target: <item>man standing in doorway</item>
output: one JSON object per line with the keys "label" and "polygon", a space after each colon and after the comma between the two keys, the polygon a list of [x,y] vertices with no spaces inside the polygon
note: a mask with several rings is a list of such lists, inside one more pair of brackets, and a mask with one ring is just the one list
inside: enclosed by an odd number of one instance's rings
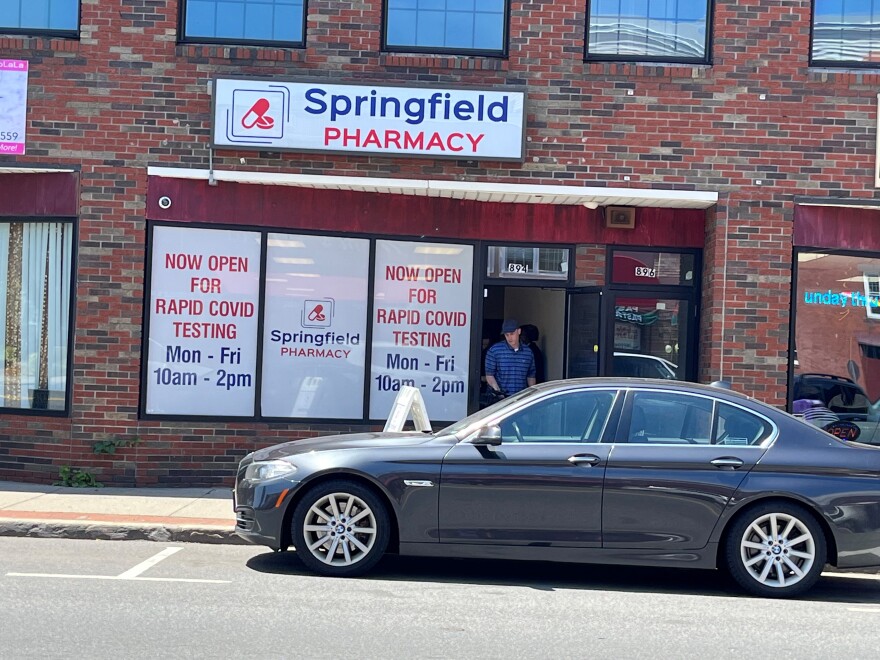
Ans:
{"label": "man standing in doorway", "polygon": [[494,344],[487,352],[485,362],[486,380],[490,388],[496,392],[501,392],[506,395],[510,395],[536,383],[536,370],[533,352],[519,341],[521,330],[519,325],[514,319],[507,319],[503,322],[502,331],[506,341]]}

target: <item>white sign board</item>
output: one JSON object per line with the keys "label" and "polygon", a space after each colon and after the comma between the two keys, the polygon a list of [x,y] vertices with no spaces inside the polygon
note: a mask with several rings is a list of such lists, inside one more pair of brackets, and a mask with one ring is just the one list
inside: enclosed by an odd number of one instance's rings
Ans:
{"label": "white sign board", "polygon": [[268,234],[261,403],[262,416],[353,419],[363,419],[369,265],[369,241],[365,239],[283,234]]}
{"label": "white sign board", "polygon": [[26,113],[27,108],[28,61],[0,59],[0,155],[9,154],[25,154]]}
{"label": "white sign board", "polygon": [[259,311],[260,233],[169,227],[156,227],[153,234],[145,413],[149,414],[223,416],[254,416],[256,351]]}
{"label": "white sign board", "polygon": [[216,79],[214,83],[213,146],[220,148],[252,148],[267,151],[333,152],[448,157],[465,160],[524,160],[524,92],[444,88],[423,88],[328,84],[323,82],[301,83],[265,80]]}
{"label": "white sign board", "polygon": [[388,415],[398,391],[405,386],[417,387],[421,391],[429,418],[437,420],[455,420],[465,416],[467,409],[473,264],[473,247],[464,245],[378,240],[376,244],[370,392],[370,419],[383,419]]}

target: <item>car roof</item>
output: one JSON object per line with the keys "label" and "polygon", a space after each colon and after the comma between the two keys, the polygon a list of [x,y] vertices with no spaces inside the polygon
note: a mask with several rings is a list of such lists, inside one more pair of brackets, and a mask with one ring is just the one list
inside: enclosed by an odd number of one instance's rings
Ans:
{"label": "car roof", "polygon": [[585,377],[546,382],[533,386],[537,391],[548,390],[568,389],[586,386],[596,387],[637,388],[654,388],[705,394],[721,398],[730,398],[757,403],[761,403],[754,398],[736,391],[706,384],[668,379],[638,378],[629,377]]}

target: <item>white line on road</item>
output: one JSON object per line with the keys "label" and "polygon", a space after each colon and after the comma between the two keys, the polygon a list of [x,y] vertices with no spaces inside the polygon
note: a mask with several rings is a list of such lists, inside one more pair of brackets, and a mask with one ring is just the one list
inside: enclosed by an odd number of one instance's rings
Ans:
{"label": "white line on road", "polygon": [[182,547],[169,547],[150,558],[117,576],[121,579],[128,579],[136,577],[161,561],[183,549]]}
{"label": "white line on road", "polygon": [[879,613],[880,613],[880,608],[867,608],[869,607],[862,608],[856,607],[847,608],[848,611],[855,612]]}
{"label": "white line on road", "polygon": [[170,578],[144,577],[138,576],[161,561],[183,549],[182,547],[169,547],[154,556],[117,576],[86,575],[31,573],[7,573],[6,576],[19,577],[36,577],[70,579],[86,579],[111,580],[169,582],[180,582],[222,584],[231,582],[224,580]]}
{"label": "white line on road", "polygon": [[119,576],[83,575],[53,574],[37,573],[7,573],[6,576],[17,577],[38,577],[68,579],[85,579],[108,580],[143,581],[166,582],[185,582],[198,583],[225,584],[231,582],[224,580],[194,579],[172,578],[142,577],[130,577],[126,578]]}
{"label": "white line on road", "polygon": [[826,572],[821,574],[824,577],[847,578],[853,579],[868,580],[880,581],[880,574],[845,573],[831,572]]}

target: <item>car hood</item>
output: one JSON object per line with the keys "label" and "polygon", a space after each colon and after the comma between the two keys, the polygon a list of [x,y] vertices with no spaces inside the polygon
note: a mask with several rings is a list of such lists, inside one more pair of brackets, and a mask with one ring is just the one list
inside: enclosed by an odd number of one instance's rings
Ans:
{"label": "car hood", "polygon": [[256,451],[253,455],[253,460],[258,461],[272,460],[315,451],[323,451],[347,449],[384,448],[414,446],[428,443],[435,439],[434,435],[410,431],[412,432],[374,432],[328,436],[297,440],[276,445]]}

